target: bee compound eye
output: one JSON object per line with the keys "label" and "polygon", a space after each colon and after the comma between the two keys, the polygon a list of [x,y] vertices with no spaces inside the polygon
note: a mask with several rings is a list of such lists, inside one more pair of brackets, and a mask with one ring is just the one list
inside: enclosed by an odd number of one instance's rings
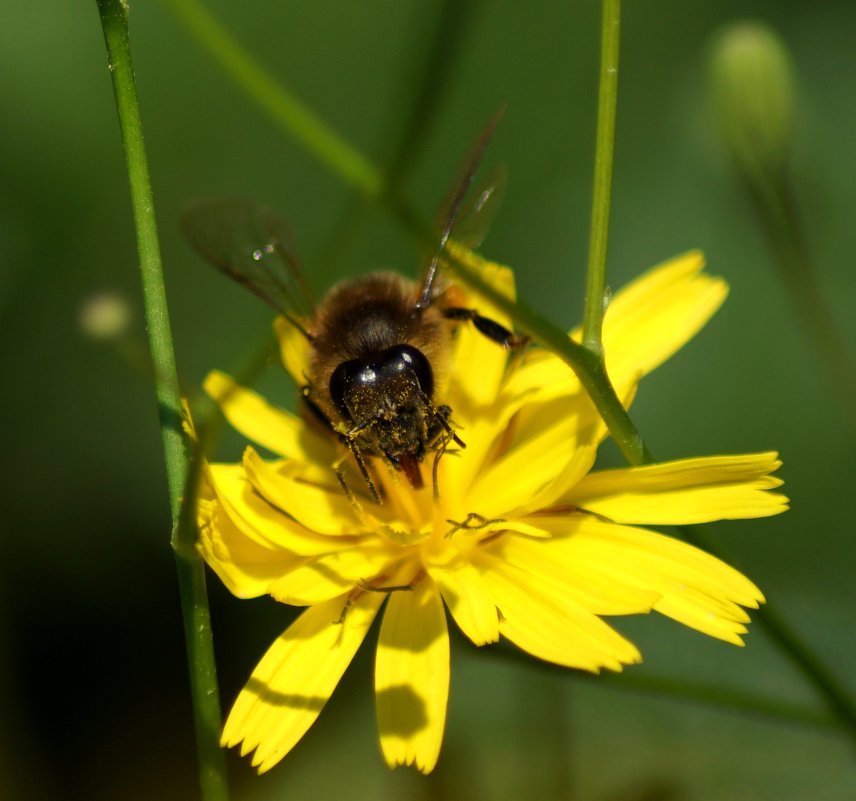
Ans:
{"label": "bee compound eye", "polygon": [[331,375],[329,386],[330,398],[343,417],[354,422],[363,417],[369,407],[369,397],[375,405],[403,379],[410,381],[415,378],[420,391],[429,399],[433,395],[433,373],[428,360],[422,352],[414,346],[401,344],[389,348],[371,357],[349,360],[338,365]]}
{"label": "bee compound eye", "polygon": [[403,344],[391,347],[385,351],[386,361],[386,366],[395,372],[403,372],[408,369],[416,378],[420,388],[426,397],[431,398],[433,391],[433,373],[429,361],[419,349],[411,345]]}
{"label": "bee compound eye", "polygon": [[353,418],[348,402],[349,397],[355,388],[360,387],[370,386],[376,383],[378,378],[377,372],[372,365],[361,359],[356,359],[344,362],[338,365],[332,374],[330,380],[329,389],[331,400],[343,416],[348,419]]}

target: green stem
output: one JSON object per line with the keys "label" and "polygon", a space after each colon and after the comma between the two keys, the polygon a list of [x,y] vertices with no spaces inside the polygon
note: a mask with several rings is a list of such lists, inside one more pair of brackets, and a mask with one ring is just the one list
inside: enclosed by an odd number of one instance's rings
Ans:
{"label": "green stem", "polygon": [[[398,195],[409,172],[416,163],[435,121],[439,117],[438,108],[451,76],[455,73],[468,35],[477,18],[477,10],[480,0],[440,0],[427,51],[420,54],[415,78],[403,83],[390,104],[393,116],[382,129],[394,133],[382,143],[382,152],[391,154],[383,163],[387,197]],[[364,234],[378,205],[362,194],[350,197],[329,235],[308,264],[323,265],[325,270],[335,272],[335,267],[353,245],[357,237]],[[403,76],[413,70],[402,70]]]}
{"label": "green stem", "polygon": [[205,8],[198,0],[161,0],[172,11],[192,36],[224,70],[226,74],[250,97],[287,133],[297,139],[302,147],[313,154],[352,187],[371,198],[377,198],[383,193],[384,185],[382,173],[346,141],[331,129],[295,95],[274,78]]}
{"label": "green stem", "polygon": [[618,688],[638,691],[685,699],[719,708],[728,708],[737,711],[822,729],[836,729],[835,719],[811,709],[775,699],[759,697],[755,694],[719,685],[685,681],[648,674],[627,672],[619,675],[605,674],[599,678]]}
{"label": "green stem", "polygon": [[[799,705],[772,698],[760,697],[754,693],[707,683],[681,680],[656,675],[649,672],[626,671],[619,674],[605,672],[597,675],[579,671],[573,674],[583,681],[596,681],[599,686],[606,685],[614,688],[689,700],[695,703],[732,710],[761,717],[781,720],[794,724],[825,730],[835,730],[841,728],[842,720]],[[543,661],[533,661],[531,656],[516,648],[500,644],[490,649],[490,654],[514,662],[518,662],[530,669],[567,674],[566,668]]]}
{"label": "green stem", "polygon": [[606,269],[616,120],[620,29],[620,0],[604,0],[602,7],[602,30],[598,109],[591,224],[583,330],[583,344],[589,350],[602,357],[602,324],[605,311]]}
{"label": "green stem", "polygon": [[816,356],[817,362],[838,399],[851,435],[856,437],[856,367],[819,287],[800,217],[793,184],[783,168],[782,173],[771,176],[757,175],[741,172],[747,191],[756,210],[776,267],[794,306],[800,312],[798,316]]}
{"label": "green stem", "polygon": [[[774,642],[789,655],[791,659],[827,704],[842,726],[846,728],[852,739],[856,739],[856,704],[846,689],[828,667],[814,653],[811,649],[778,612],[774,606],[768,603],[753,613]],[[685,540],[733,565],[739,566],[736,561],[704,525],[676,527]]]}
{"label": "green stem", "polygon": [[203,564],[194,547],[195,531],[187,505],[181,506],[189,467],[182,427],[181,399],[173,349],[151,185],[145,152],[131,59],[127,20],[127,5],[120,0],[97,0],[107,50],[127,168],[138,247],[146,319],[165,458],[172,524],[172,541],[178,574],[187,646],[200,770],[200,782],[204,801],[223,801],[228,798],[223,754],[219,746],[220,711]]}

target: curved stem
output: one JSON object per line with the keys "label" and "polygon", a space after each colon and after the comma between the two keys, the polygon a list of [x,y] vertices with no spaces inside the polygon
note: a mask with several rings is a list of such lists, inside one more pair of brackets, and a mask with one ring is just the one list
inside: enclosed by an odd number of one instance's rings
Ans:
{"label": "curved stem", "polygon": [[381,195],[384,188],[383,175],[374,165],[328,126],[295,95],[273,77],[219,22],[198,0],[162,0],[167,8],[172,11],[192,36],[221,66],[227,75],[251,98],[256,101],[285,132],[297,139],[302,147],[313,154],[347,183],[372,199]]}
{"label": "curved stem", "polygon": [[[702,682],[687,681],[658,675],[649,672],[632,672],[591,674],[583,671],[574,671],[572,675],[583,681],[596,681],[599,686],[606,685],[618,689],[675,698],[682,698],[699,704],[728,709],[765,718],[782,720],[792,724],[826,730],[839,730],[842,724],[841,720],[813,709],[773,698],[759,697],[756,693]],[[501,643],[489,649],[478,649],[478,654],[490,654],[514,662],[518,662],[530,669],[567,674],[567,668],[547,662],[532,659],[526,652],[509,645]]]}
{"label": "curved stem", "polygon": [[620,0],[604,0],[602,10],[602,30],[598,109],[591,225],[583,330],[583,345],[592,352],[602,356],[602,324],[605,311],[606,269],[612,177],[614,158],[615,126],[617,106],[618,72],[620,32]]}
{"label": "curved stem", "polygon": [[152,191],[144,145],[129,45],[126,5],[120,0],[97,0],[108,56],[127,167],[137,239],[146,318],[165,459],[172,524],[172,544],[176,560],[189,664],[202,794],[204,801],[225,801],[228,797],[223,753],[219,747],[219,733],[221,718],[203,564],[194,547],[195,530],[189,504],[182,503],[189,466],[182,426],[182,407],[170,328]]}
{"label": "curved stem", "polygon": [[[824,699],[839,722],[846,728],[852,739],[856,739],[856,704],[844,686],[822,660],[818,658],[808,645],[786,621],[773,605],[769,603],[752,612],[774,642],[789,655],[792,660]],[[731,564],[740,567],[734,559],[704,525],[676,527],[685,540]]]}
{"label": "curved stem", "polygon": [[747,192],[756,211],[776,268],[798,314],[796,315],[813,350],[819,367],[837,398],[851,437],[856,439],[856,364],[847,347],[819,285],[800,216],[794,184],[784,170],[779,174],[768,176],[752,176],[741,173]]}

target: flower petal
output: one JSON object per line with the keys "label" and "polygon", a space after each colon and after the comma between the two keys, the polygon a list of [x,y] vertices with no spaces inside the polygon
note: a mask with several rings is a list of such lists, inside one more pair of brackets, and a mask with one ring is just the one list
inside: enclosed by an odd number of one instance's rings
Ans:
{"label": "flower petal", "polygon": [[232,593],[240,598],[253,598],[267,593],[272,583],[279,579],[300,562],[300,558],[287,551],[246,536],[235,524],[217,500],[199,500],[197,507],[199,538],[197,547],[205,560]]}
{"label": "flower petal", "polygon": [[466,636],[479,646],[499,640],[499,622],[495,603],[481,574],[448,540],[430,542],[423,552],[423,559],[430,576],[437,584],[444,600],[457,624]]}
{"label": "flower petal", "polygon": [[560,665],[597,672],[604,667],[620,672],[622,665],[642,661],[638,649],[590,611],[572,599],[558,596],[539,584],[532,575],[497,558],[484,553],[480,555],[480,563],[484,559],[483,574],[501,613],[500,632],[522,649],[537,657]]}
{"label": "flower petal", "polygon": [[289,752],[317,718],[363,640],[383,599],[381,594],[368,592],[361,595],[353,601],[340,623],[333,622],[342,617],[345,601],[344,596],[307,609],[272,645],[259,663],[235,703],[226,722],[221,741],[226,748],[241,744],[241,755],[256,750],[251,763],[262,773],[271,768]]}
{"label": "flower petal", "polygon": [[305,335],[284,317],[278,316],[274,322],[274,327],[280,349],[283,365],[299,388],[305,385],[308,379],[308,355],[309,347]]}
{"label": "flower petal", "polygon": [[597,615],[623,615],[649,613],[661,598],[659,593],[605,577],[589,564],[581,563],[576,559],[573,547],[567,547],[572,540],[572,532],[579,524],[580,515],[569,515],[563,519],[551,518],[547,526],[564,529],[570,536],[539,539],[509,535],[501,537],[487,546],[489,552],[526,572],[531,582],[548,591],[555,597],[570,599],[581,607]]}
{"label": "flower petal", "polygon": [[[249,536],[241,529],[246,523],[236,524],[237,517],[216,496],[209,499],[200,498],[197,508],[199,529],[199,549],[205,559],[233,594],[244,599],[270,593],[278,601],[295,605],[309,605],[340,596],[363,579],[380,573],[393,552],[381,539],[362,537],[353,539],[320,537],[308,533],[287,539],[299,547],[303,554],[290,551],[262,536]],[[229,472],[241,474],[241,466],[217,466],[219,473]],[[282,536],[282,526],[274,526],[274,536]],[[252,495],[268,512],[271,507]],[[274,512],[290,524],[297,525],[280,513]]]}
{"label": "flower petal", "polygon": [[359,543],[349,548],[343,548],[321,555],[302,558],[279,575],[270,585],[268,591],[278,602],[300,606],[311,605],[337,597],[361,582],[381,573],[394,552],[381,541],[368,541]]}
{"label": "flower petal", "polygon": [[[459,330],[451,363],[454,373],[449,389],[449,403],[454,411],[474,419],[478,408],[492,405],[496,398],[503,380],[508,357],[508,351],[485,336],[477,332],[471,324],[465,324]],[[450,241],[447,249],[477,272],[485,282],[512,300],[515,296],[513,272],[508,268],[486,260],[473,252]],[[507,316],[486,299],[478,295],[476,291],[468,288],[468,306],[475,309],[480,314],[510,329],[512,324]],[[458,411],[462,407],[466,407],[466,411]]]}
{"label": "flower petal", "polygon": [[542,436],[529,439],[499,459],[496,464],[482,474],[467,499],[472,511],[476,511],[487,518],[500,517],[519,517],[550,505],[572,488],[583,478],[594,463],[596,452],[595,447],[574,446],[574,420],[570,419],[550,429]]}
{"label": "flower petal", "polygon": [[297,416],[270,403],[257,393],[240,385],[224,373],[212,370],[207,376],[203,385],[205,391],[218,405],[226,418],[233,427],[245,436],[276,454],[290,458],[312,461],[319,461],[329,465],[335,457],[335,448],[332,438],[328,439],[315,432]]}
{"label": "flower petal", "polygon": [[412,592],[391,592],[383,619],[378,646],[375,679],[378,723],[382,750],[388,766],[413,765],[423,773],[431,772],[437,761],[442,741],[448,699],[450,668],[449,642],[444,609],[437,588],[428,577],[419,581]]}
{"label": "flower petal", "polygon": [[[627,384],[637,376],[652,371],[677,351],[697,333],[723,303],[728,291],[727,284],[721,279],[703,273],[704,259],[701,253],[694,251],[674,258],[648,271],[615,294],[606,311],[603,326],[603,343],[608,373],[618,393],[624,395]],[[583,393],[579,380],[563,362],[549,352],[537,350],[527,355],[526,362],[510,377],[508,387],[517,392],[534,389],[539,400],[570,396],[581,397]],[[581,329],[575,329],[570,336],[576,341],[581,341]]]}
{"label": "flower petal", "polygon": [[644,466],[591,473],[570,490],[564,500],[619,523],[660,524],[691,524],[726,519],[740,519],[770,516],[787,510],[787,497],[768,491],[784,483],[770,474],[781,465],[776,452],[685,459]]}
{"label": "flower petal", "polygon": [[311,531],[273,505],[255,492],[242,465],[211,464],[209,468],[210,482],[227,516],[241,533],[261,545],[283,549],[294,555],[306,556],[327,553],[338,546],[347,547],[354,543],[353,539],[327,537]]}
{"label": "flower petal", "polygon": [[564,559],[575,564],[578,571],[602,576],[604,581],[612,581],[658,594],[661,598],[652,606],[656,611],[709,635],[737,644],[742,644],[739,634],[744,633],[748,616],[737,604],[755,609],[764,599],[759,589],[743,575],[720,560],[688,544],[653,531],[614,524],[590,515],[579,515],[579,522],[570,535],[563,538],[558,530],[551,546],[557,553],[565,551]]}
{"label": "flower petal", "polygon": [[284,511],[312,531],[330,536],[348,535],[360,532],[361,526],[355,515],[354,508],[338,485],[327,487],[310,484],[290,474],[290,463],[286,462],[275,465],[264,460],[249,446],[245,451],[243,463],[248,479],[263,498],[278,509]]}
{"label": "flower petal", "polygon": [[603,327],[603,340],[608,372],[615,385],[619,385],[638,372],[646,374],[661,364],[687,343],[707,322],[723,303],[728,293],[728,287],[724,280],[704,273],[704,257],[700,251],[692,251],[673,258],[649,270],[616,293],[606,311]]}

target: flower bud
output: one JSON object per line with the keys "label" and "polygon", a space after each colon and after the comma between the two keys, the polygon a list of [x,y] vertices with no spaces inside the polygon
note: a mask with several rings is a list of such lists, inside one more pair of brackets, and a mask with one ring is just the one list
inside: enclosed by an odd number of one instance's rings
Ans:
{"label": "flower bud", "polygon": [[711,48],[710,69],[713,99],[723,134],[737,166],[749,180],[777,181],[786,166],[792,135],[795,99],[793,72],[788,52],[780,39],[769,27],[758,21],[741,21],[730,26],[717,35]]}
{"label": "flower bud", "polygon": [[112,340],[119,339],[127,333],[133,314],[128,302],[120,295],[114,291],[103,290],[94,294],[84,301],[79,312],[79,323],[84,333],[93,339],[100,340]]}

